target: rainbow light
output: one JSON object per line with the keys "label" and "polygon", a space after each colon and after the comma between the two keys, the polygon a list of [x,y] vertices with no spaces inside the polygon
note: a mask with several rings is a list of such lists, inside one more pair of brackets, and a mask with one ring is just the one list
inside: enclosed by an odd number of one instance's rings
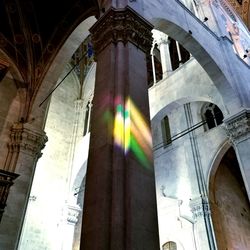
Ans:
{"label": "rainbow light", "polygon": [[151,149],[152,145],[151,136],[150,130],[144,118],[139,111],[130,98],[127,99],[125,105],[125,110],[121,102],[121,98],[116,98],[116,112],[114,122],[114,127],[113,131],[114,141],[116,145],[124,151],[127,156],[128,152],[132,152],[138,161],[146,168],[150,168],[152,164]]}

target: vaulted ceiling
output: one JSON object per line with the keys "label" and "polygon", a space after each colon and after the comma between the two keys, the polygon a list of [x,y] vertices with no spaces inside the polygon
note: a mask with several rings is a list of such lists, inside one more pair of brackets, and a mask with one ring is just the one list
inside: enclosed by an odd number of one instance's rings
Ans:
{"label": "vaulted ceiling", "polygon": [[[42,79],[41,75],[46,71],[55,55],[66,39],[78,24],[90,15],[98,15],[98,0],[10,0],[0,0],[0,50],[4,51],[12,60],[20,71],[25,82],[34,84],[38,81]],[[227,0],[241,16],[246,23],[249,24],[250,16],[249,17],[250,0]],[[103,1],[99,0],[99,5],[104,6],[107,1]]]}
{"label": "vaulted ceiling", "polygon": [[98,5],[97,0],[22,0],[0,0],[0,49],[7,54],[8,57],[11,58],[20,71],[25,82],[29,83],[37,81],[46,69],[60,47],[69,35],[79,23],[89,16],[98,14]]}

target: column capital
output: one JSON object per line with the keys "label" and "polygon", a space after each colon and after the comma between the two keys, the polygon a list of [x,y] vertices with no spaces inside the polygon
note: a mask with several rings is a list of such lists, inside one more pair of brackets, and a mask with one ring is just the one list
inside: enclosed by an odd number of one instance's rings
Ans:
{"label": "column capital", "polygon": [[168,38],[170,37],[166,34],[158,30],[154,30],[152,31],[154,40],[159,47],[162,44],[166,44],[167,46],[170,42]]}
{"label": "column capital", "polygon": [[196,222],[199,218],[204,218],[204,216],[209,216],[210,214],[210,209],[207,197],[197,197],[199,198],[191,199],[190,202],[190,207],[193,214],[193,217]]}
{"label": "column capital", "polygon": [[48,139],[44,131],[39,131],[34,129],[30,124],[23,123],[17,122],[19,123],[14,123],[14,124],[11,129],[10,137],[10,141],[8,145],[10,151],[18,153],[21,151],[30,155],[40,157],[41,155],[41,150],[45,147],[45,143],[46,143]]}
{"label": "column capital", "polygon": [[123,42],[125,45],[128,41],[132,43],[143,51],[149,54],[152,44],[152,35],[151,30],[154,28],[151,24],[129,7],[122,9],[118,9],[110,8],[97,22],[95,25],[91,27],[90,31],[92,35],[92,41],[96,55],[98,55],[108,44],[112,43],[116,44],[119,42]]}
{"label": "column capital", "polygon": [[250,138],[250,110],[244,110],[231,117],[224,120],[224,122],[226,129],[227,135],[232,142],[232,143],[236,144],[249,138]]}

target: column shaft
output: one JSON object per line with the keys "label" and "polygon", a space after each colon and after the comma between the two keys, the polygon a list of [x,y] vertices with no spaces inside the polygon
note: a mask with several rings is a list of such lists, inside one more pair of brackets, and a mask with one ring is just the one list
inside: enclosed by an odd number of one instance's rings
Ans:
{"label": "column shaft", "polygon": [[159,249],[157,217],[154,177],[152,162],[151,139],[149,121],[149,114],[145,50],[149,53],[151,44],[150,25],[130,9],[111,10],[91,29],[93,35],[92,39],[97,56],[97,66],[95,91],[91,121],[91,135],[89,156],[86,180],[86,189],[83,216],[83,229],[81,241],[81,249],[87,250],[114,249],[143,249],[147,250]]}
{"label": "column shaft", "polygon": [[7,205],[5,213],[4,213],[0,227],[0,249],[16,249],[19,239],[21,231],[29,196],[36,165],[38,159],[41,155],[41,151],[47,141],[47,137],[43,131],[38,131],[28,124],[22,123],[17,123],[12,126],[10,137],[10,141],[8,145],[9,150],[5,165],[4,170],[13,172],[20,175],[11,189],[7,201]]}

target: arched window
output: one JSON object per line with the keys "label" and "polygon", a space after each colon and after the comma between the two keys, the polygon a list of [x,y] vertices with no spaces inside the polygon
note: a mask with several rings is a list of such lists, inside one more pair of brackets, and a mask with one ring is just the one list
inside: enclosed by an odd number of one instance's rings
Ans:
{"label": "arched window", "polygon": [[171,144],[171,137],[170,128],[168,116],[165,116],[162,120],[161,124],[162,128],[162,130],[163,142],[165,146],[169,144]]}
{"label": "arched window", "polygon": [[203,119],[205,120],[206,124],[205,123],[206,130],[208,130],[213,128],[221,124],[222,124],[224,118],[222,113],[220,109],[215,104],[211,103],[210,103],[206,105],[205,106],[203,109]]}
{"label": "arched window", "polygon": [[162,248],[162,250],[177,250],[177,244],[175,242],[171,241],[170,241],[166,243],[165,243]]}

